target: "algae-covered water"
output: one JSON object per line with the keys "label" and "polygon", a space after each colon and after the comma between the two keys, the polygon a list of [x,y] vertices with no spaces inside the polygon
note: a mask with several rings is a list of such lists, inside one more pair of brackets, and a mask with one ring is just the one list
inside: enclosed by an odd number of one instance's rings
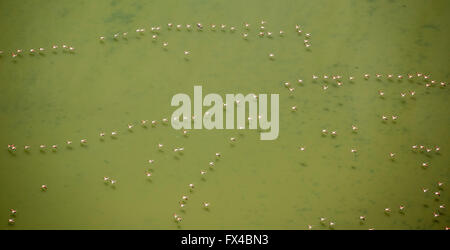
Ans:
{"label": "algae-covered water", "polygon": [[[355,0],[275,1],[238,0],[140,1],[1,0],[0,6],[0,142],[0,229],[309,229],[360,229],[445,229],[450,223],[448,215],[450,171],[449,105],[448,98],[450,23],[448,17],[450,1]],[[170,106],[171,98],[178,93],[193,95],[194,85],[201,85],[204,93],[279,94],[280,132],[277,140],[261,141],[259,130],[188,130],[186,135],[170,126],[171,115],[175,108]],[[141,125],[141,120],[148,120],[146,127]],[[184,147],[182,153],[173,151]]]}

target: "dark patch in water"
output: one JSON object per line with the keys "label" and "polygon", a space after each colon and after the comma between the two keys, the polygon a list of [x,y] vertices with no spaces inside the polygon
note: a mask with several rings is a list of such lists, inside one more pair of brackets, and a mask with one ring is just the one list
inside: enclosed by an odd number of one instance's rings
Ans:
{"label": "dark patch in water", "polygon": [[440,31],[440,28],[438,26],[430,24],[426,24],[428,25],[423,25],[422,28],[427,29],[431,29],[436,31]]}
{"label": "dark patch in water", "polygon": [[62,10],[60,16],[63,18],[67,16],[70,11],[70,10],[66,8]]}
{"label": "dark patch in water", "polygon": [[373,15],[377,9],[376,7],[371,7],[368,12],[369,16],[373,16]]}
{"label": "dark patch in water", "polygon": [[132,23],[135,16],[136,15],[124,13],[123,11],[117,11],[113,13],[112,13],[110,17],[104,21],[108,23],[115,22],[126,24]]}

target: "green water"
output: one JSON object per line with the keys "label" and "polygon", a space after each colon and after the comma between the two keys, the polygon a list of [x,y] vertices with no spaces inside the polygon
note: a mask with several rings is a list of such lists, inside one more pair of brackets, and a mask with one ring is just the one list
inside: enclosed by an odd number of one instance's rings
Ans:
{"label": "green water", "polygon": [[[71,1],[1,0],[0,5],[0,50],[4,51],[0,59],[0,229],[306,229],[309,224],[315,229],[329,229],[328,222],[333,221],[336,229],[443,229],[450,224],[446,209],[439,209],[439,205],[449,205],[449,136],[448,87],[440,87],[440,82],[447,82],[450,76],[448,50],[450,39],[448,12],[450,7],[449,1],[390,0],[368,1],[236,1]],[[193,85],[203,85],[203,93],[280,93],[280,135],[276,141],[261,141],[256,130],[190,130],[188,136],[168,125],[162,125],[161,118],[170,118],[174,108],[169,105],[173,95],[179,93],[193,94]],[[416,76],[411,80],[386,80],[386,74],[406,75],[422,72],[437,82],[427,89],[425,80]],[[342,75],[343,86],[338,86],[334,80],[323,81],[322,75]],[[74,54],[59,48],[53,54],[50,47],[55,44],[75,47]],[[266,32],[273,32],[273,38],[257,36],[263,19]],[[423,145],[434,150],[428,153],[411,150],[411,145]],[[158,126],[142,128],[140,120],[158,120]],[[161,26],[156,42],[152,39],[151,26]],[[29,49],[46,48],[45,54],[29,55]],[[113,34],[128,32],[128,39],[113,40]],[[310,48],[306,49],[303,43],[306,33],[311,33]],[[179,203],[183,195],[190,196],[182,212]],[[322,136],[321,130],[337,131],[337,136]],[[118,181],[115,185],[103,183],[105,175]],[[166,28],[169,22],[182,25],[181,30]],[[291,94],[282,84],[287,81],[296,89]],[[16,59],[11,59],[11,51],[24,50]],[[183,155],[172,152],[175,147],[185,147]],[[180,224],[174,221],[174,212],[184,219]],[[301,25],[303,35],[296,34],[295,24]],[[16,144],[16,152],[8,151],[7,144]],[[137,28],[146,28],[144,35],[135,34]],[[203,23],[203,31],[197,31],[196,22]],[[65,147],[66,140],[73,140],[72,148]],[[111,131],[119,131],[117,138],[110,138]],[[208,211],[202,207],[203,201],[211,204]],[[209,169],[209,161],[216,161],[214,170]],[[10,216],[10,208],[18,210],[15,217]],[[150,178],[144,175],[149,168],[154,175]],[[209,24],[217,24],[217,31],[211,31]],[[80,139],[88,139],[86,146],[80,146]],[[406,206],[405,213],[399,213],[400,204]],[[243,27],[244,21],[251,25],[247,32]],[[58,151],[50,150],[52,144],[58,144]],[[193,25],[192,31],[186,31],[185,24]],[[24,145],[31,145],[31,151],[24,152]],[[389,116],[389,121],[382,122],[381,115]],[[131,131],[126,128],[131,122],[136,126]],[[433,193],[437,191],[442,193],[438,201]],[[442,148],[438,154],[434,151],[435,144]],[[189,183],[195,184],[194,192],[189,191]],[[399,115],[396,122],[391,121],[391,115]],[[15,218],[15,225],[7,224],[10,218]],[[221,31],[220,24],[227,24],[226,31]],[[384,75],[379,81],[375,76],[376,72]],[[320,223],[320,217],[326,217],[325,226]],[[156,146],[160,143],[164,145],[162,153]],[[389,152],[395,152],[395,160],[390,159]],[[187,61],[183,51],[191,51]],[[352,131],[352,124],[358,127],[357,134]],[[42,143],[48,147],[42,151],[38,149]],[[420,166],[427,161],[430,166],[425,169]],[[44,184],[49,188],[44,192],[39,188]],[[384,99],[379,96],[379,90],[385,91]],[[249,34],[247,41],[242,36],[243,31]],[[362,77],[365,73],[371,74],[367,81]],[[99,132],[105,132],[106,136],[100,140]],[[349,76],[355,76],[354,82],[347,81]],[[272,61],[268,56],[271,52],[276,56]],[[202,179],[201,170],[209,171]],[[238,139],[230,145],[229,137]],[[216,151],[223,156],[215,160]],[[388,216],[384,208],[392,208]],[[359,216],[367,216],[362,224]],[[416,91],[413,99],[408,92]],[[437,182],[445,183],[440,190]],[[312,81],[313,74],[321,77]]]}

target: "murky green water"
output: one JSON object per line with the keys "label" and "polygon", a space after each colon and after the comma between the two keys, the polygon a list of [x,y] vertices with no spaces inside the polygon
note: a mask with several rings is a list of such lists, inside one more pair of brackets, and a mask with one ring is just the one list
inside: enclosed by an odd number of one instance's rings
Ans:
{"label": "murky green water", "polygon": [[[449,136],[448,87],[439,87],[450,77],[448,50],[450,39],[448,14],[450,7],[449,1],[318,1],[48,1],[19,1],[1,0],[0,5],[0,49],[4,52],[0,59],[0,177],[0,229],[306,229],[309,224],[315,229],[328,229],[329,222],[335,222],[335,229],[443,229],[450,224],[446,209],[439,209],[439,205],[449,205]],[[175,93],[193,94],[193,85],[203,85],[203,93],[280,93],[280,137],[273,141],[260,141],[258,130],[191,130],[188,136],[161,123],[161,118],[169,118],[174,109],[169,103]],[[323,81],[323,75],[341,75],[343,86],[338,86],[334,80]],[[142,128],[140,120],[159,120],[157,127]],[[54,54],[51,48],[53,44],[73,46],[74,53],[58,48]],[[161,26],[156,41],[152,41],[151,26]],[[416,76],[409,81],[407,75],[422,72],[431,77],[427,80]],[[216,151],[222,155],[211,171],[207,163],[214,160]],[[262,19],[266,21],[264,38],[257,36]],[[128,39],[113,40],[113,34],[128,32]],[[411,145],[423,145],[433,151],[411,150]],[[179,203],[183,195],[190,196],[182,212]],[[337,131],[337,136],[322,136],[321,130]],[[118,181],[115,185],[103,183],[105,175]],[[46,48],[43,54],[30,55],[28,50]],[[181,30],[166,28],[169,22],[182,25]],[[23,53],[13,60],[10,53],[23,48]],[[172,152],[175,147],[185,147],[183,155]],[[283,85],[287,80],[295,90],[291,93]],[[184,219],[180,224],[174,221],[174,212]],[[295,24],[301,25],[303,35],[296,34]],[[196,22],[204,24],[204,31],[197,31]],[[135,34],[137,28],[146,28],[144,35]],[[15,144],[16,152],[8,151],[7,144]],[[203,201],[211,203],[209,211],[202,207]],[[65,147],[66,140],[73,140],[72,148]],[[248,32],[243,29],[243,22],[251,24]],[[119,131],[117,138],[110,138],[111,131]],[[15,217],[10,216],[10,208],[18,210]],[[149,168],[154,175],[150,178],[144,175]],[[209,24],[217,24],[217,31],[211,31]],[[80,146],[80,139],[88,139],[86,146]],[[312,46],[308,49],[303,45],[306,38]],[[193,25],[192,31],[186,31],[185,24]],[[184,51],[190,51],[189,60],[185,60]],[[130,132],[126,125],[131,123],[136,125]],[[194,192],[189,191],[189,183],[195,184]],[[15,225],[7,224],[10,217],[15,219]],[[391,115],[398,115],[398,121],[392,122]],[[157,147],[158,142],[164,145],[162,153]],[[221,31],[220,24],[227,24],[226,31]],[[232,147],[229,137],[238,139]],[[31,145],[29,152],[24,152],[24,145]],[[400,204],[406,207],[404,213],[399,212]],[[44,151],[38,150],[41,144],[48,146]],[[55,152],[49,148],[54,144],[59,146]],[[49,188],[44,192],[39,188],[44,184]],[[386,74],[394,74],[393,80],[388,80]],[[348,79],[349,75],[356,77],[352,84]],[[389,152],[395,153],[395,160],[390,159]],[[241,35],[245,32],[249,34],[246,41]],[[382,122],[382,115],[388,116],[388,121]],[[352,131],[352,125],[359,127],[356,133]],[[202,179],[201,170],[209,170]],[[274,61],[269,59],[270,52],[275,55]],[[378,81],[376,72],[384,75]],[[359,216],[367,216],[362,224]],[[102,141],[99,132],[106,132]],[[427,88],[431,79],[437,81]],[[425,162],[429,164],[428,169],[421,166]],[[445,183],[439,190],[437,182]],[[312,81],[313,74],[321,77]],[[368,81],[362,76],[370,73]],[[439,200],[433,193],[439,191]]]}

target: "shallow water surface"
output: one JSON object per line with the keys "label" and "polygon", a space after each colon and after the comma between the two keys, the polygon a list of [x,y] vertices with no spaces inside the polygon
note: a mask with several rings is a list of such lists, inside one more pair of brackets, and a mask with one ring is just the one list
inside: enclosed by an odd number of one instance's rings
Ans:
{"label": "shallow water surface", "polygon": [[[394,0],[238,1],[134,1],[2,0],[0,4],[0,80],[0,229],[308,229],[330,229],[329,222],[335,222],[334,229],[443,229],[450,224],[447,210],[438,206],[449,204],[449,136],[448,87],[442,86],[450,77],[448,50],[450,39],[448,14],[450,7],[449,1]],[[260,141],[258,130],[189,130],[187,136],[162,121],[163,117],[169,119],[175,108],[170,106],[171,97],[179,92],[193,96],[193,85],[203,85],[203,93],[280,94],[280,132],[278,140]],[[183,194],[189,197],[183,210],[179,208]],[[106,176],[118,182],[113,184],[102,179]],[[424,149],[411,150],[413,145],[423,145]],[[175,223],[174,212],[184,220]],[[149,120],[148,127],[141,126],[141,120]],[[172,149],[180,147],[184,148],[182,155]],[[197,28],[197,22],[204,24],[201,32]],[[160,31],[153,33],[150,28],[158,26]],[[73,141],[71,148],[66,146],[67,139]],[[11,217],[15,220],[14,226],[7,223]],[[210,24],[217,24],[216,31],[211,30]],[[146,30],[141,35],[135,31],[142,28]],[[209,210],[203,207],[204,202],[210,203]],[[18,210],[12,217],[8,209]],[[293,92],[283,85],[288,81]],[[115,138],[109,135],[114,131],[119,132]],[[243,27],[245,22],[250,24],[248,31]],[[47,185],[47,191],[41,191],[41,185]],[[156,126],[149,125],[152,120],[158,121]],[[17,150],[7,150],[13,143]],[[146,171],[153,172],[150,178],[145,175]],[[296,24],[303,31],[298,35]],[[62,49],[63,44],[74,49]],[[190,182],[196,186],[189,191]]]}

